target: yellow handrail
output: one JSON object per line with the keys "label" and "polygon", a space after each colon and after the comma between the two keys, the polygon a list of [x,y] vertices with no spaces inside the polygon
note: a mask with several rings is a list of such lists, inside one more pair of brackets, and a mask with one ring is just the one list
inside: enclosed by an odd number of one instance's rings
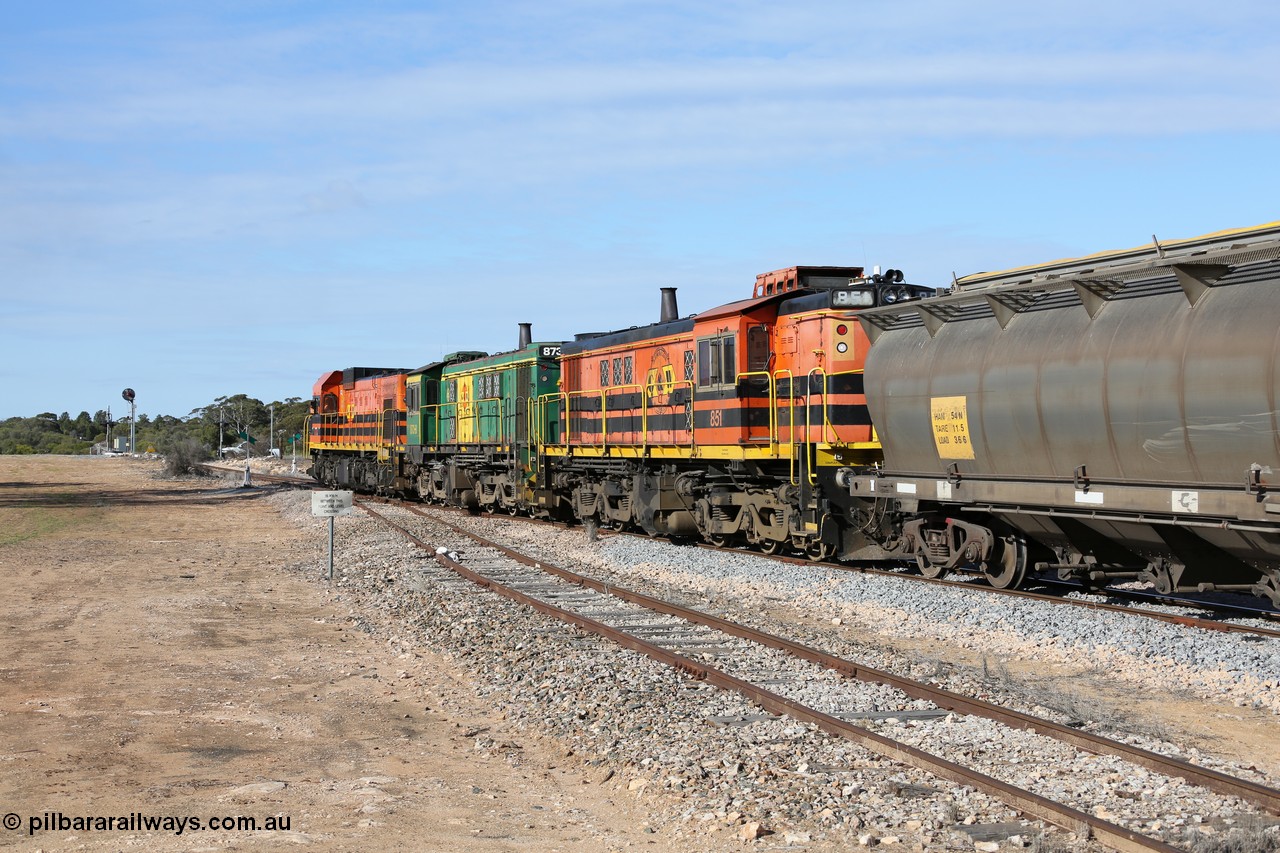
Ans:
{"label": "yellow handrail", "polygon": [[571,433],[571,420],[572,400],[575,396],[582,397],[599,393],[601,397],[601,438],[598,446],[603,449],[605,445],[606,416],[604,410],[604,391],[579,390],[564,392],[565,400],[566,433],[566,444],[568,444]]}
{"label": "yellow handrail", "polygon": [[[794,407],[796,392],[793,372],[789,369],[782,369],[772,374],[776,388],[779,379],[784,373],[788,380],[789,439],[789,482],[793,485],[799,485],[796,469],[796,444],[795,440],[796,422]],[[775,401],[780,410],[780,398],[775,391]],[[774,418],[779,418],[778,411],[775,409]],[[780,426],[778,439],[780,443]]]}
{"label": "yellow handrail", "polygon": [[810,370],[808,374],[810,378],[816,373],[822,373],[821,393],[822,397],[822,427],[821,440],[826,443],[833,443],[834,427],[830,420],[829,409],[827,398],[828,394],[829,376],[823,367],[819,366]]}
{"label": "yellow handrail", "polygon": [[[570,424],[569,402],[567,392],[552,392],[539,398],[540,404],[546,407],[558,400],[561,404],[557,419],[561,428],[562,443],[567,447],[569,442]],[[543,422],[547,422],[545,416]]]}
{"label": "yellow handrail", "polygon": [[[690,446],[691,454],[697,447],[695,431],[694,403],[695,391],[694,383],[690,380],[673,380],[672,391],[668,393],[668,398],[677,385],[687,386],[689,393],[684,407],[690,414],[689,422]],[[646,387],[646,392],[643,398],[644,408],[642,427],[644,431],[644,447],[647,454],[648,442],[648,405],[649,401]],[[656,406],[653,408],[662,408],[675,409],[676,405],[669,402],[662,406]],[[677,432],[674,427],[671,432]],[[653,387],[657,387],[657,383]]]}
{"label": "yellow handrail", "polygon": [[[822,377],[821,393],[822,407],[822,420],[823,424],[821,438],[823,442],[827,441],[827,428],[831,425],[827,416],[827,404],[826,371],[820,365],[811,369],[806,376],[807,381],[805,415],[806,425],[804,445],[805,449],[807,478],[810,485],[816,485],[817,477],[813,470],[814,466],[810,458],[810,450],[814,444],[812,437],[811,397],[813,396],[813,377],[815,373],[820,373]],[[814,453],[816,459],[816,449]]]}
{"label": "yellow handrail", "polygon": [[[607,415],[606,413],[608,392],[620,392],[629,389],[640,389],[642,417],[642,426],[645,422],[644,417],[645,404],[647,401],[643,392],[644,386],[637,383],[632,383],[621,385],[612,385],[605,388],[601,389],[602,429],[602,434],[607,442]],[[617,411],[622,411],[626,409],[620,409]]]}
{"label": "yellow handrail", "polygon": [[497,402],[497,434],[493,443],[504,443],[506,434],[503,416],[503,398],[498,396],[485,398],[479,398],[470,402],[468,406],[469,412],[465,414],[456,411],[459,429],[456,443],[460,443],[461,426],[464,420],[471,422],[474,428],[474,439],[472,443],[479,444],[485,443],[482,433],[480,418],[495,417],[493,413],[485,413],[480,410],[480,403]]}
{"label": "yellow handrail", "polygon": [[[760,377],[765,378],[768,384],[768,391],[769,439],[771,453],[776,456],[777,452],[777,409],[776,388],[773,374],[767,371],[750,371],[738,375],[738,380]],[[743,405],[744,412],[748,406]]]}

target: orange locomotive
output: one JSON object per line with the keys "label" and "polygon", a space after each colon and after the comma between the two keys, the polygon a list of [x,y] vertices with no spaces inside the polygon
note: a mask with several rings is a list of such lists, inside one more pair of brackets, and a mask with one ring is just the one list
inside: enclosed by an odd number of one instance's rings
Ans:
{"label": "orange locomotive", "polygon": [[308,443],[314,462],[312,473],[318,481],[366,491],[384,491],[392,485],[395,453],[403,451],[407,428],[405,398],[407,369],[354,367],[325,373],[313,386],[312,404],[313,412],[308,423]]}
{"label": "orange locomotive", "polygon": [[875,464],[881,453],[867,410],[861,370],[869,342],[856,318],[859,309],[933,293],[931,289],[902,284],[897,271],[868,277],[860,267],[793,267],[758,276],[753,297],[681,319],[676,311],[674,288],[663,288],[663,311],[658,324],[600,335],[583,335],[561,347],[561,392],[554,401],[564,420],[561,443],[544,446],[544,480],[555,500],[568,501],[572,516],[616,527],[637,526],[655,535],[701,536],[713,542],[744,541],[769,553],[795,548],[815,559],[863,552],[878,539],[875,519],[834,482],[839,466]]}

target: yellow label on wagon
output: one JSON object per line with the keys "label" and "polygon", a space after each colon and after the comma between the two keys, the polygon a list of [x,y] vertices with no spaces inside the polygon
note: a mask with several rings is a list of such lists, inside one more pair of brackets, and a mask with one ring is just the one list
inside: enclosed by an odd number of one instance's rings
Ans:
{"label": "yellow label on wagon", "polygon": [[970,437],[967,415],[967,397],[963,396],[931,397],[931,422],[933,434],[939,457],[943,459],[975,459],[974,452]]}

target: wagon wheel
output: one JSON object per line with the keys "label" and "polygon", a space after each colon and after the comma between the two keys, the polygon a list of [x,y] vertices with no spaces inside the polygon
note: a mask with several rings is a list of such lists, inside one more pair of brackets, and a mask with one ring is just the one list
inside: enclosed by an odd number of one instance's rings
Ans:
{"label": "wagon wheel", "polygon": [[1028,554],[1025,541],[1018,537],[1011,535],[997,540],[991,559],[980,566],[983,574],[991,586],[1001,589],[1015,588],[1021,585],[1025,578],[1027,570]]}
{"label": "wagon wheel", "polygon": [[1253,589],[1253,594],[1270,598],[1275,606],[1280,607],[1280,573],[1272,572],[1263,576],[1255,585]]}
{"label": "wagon wheel", "polygon": [[945,577],[949,571],[947,566],[933,564],[926,555],[917,555],[916,560],[918,569],[922,576],[932,579],[939,579]]}
{"label": "wagon wheel", "polygon": [[768,539],[763,539],[758,543],[758,547],[761,552],[767,555],[776,555],[782,552],[788,543],[782,540]]}
{"label": "wagon wheel", "polygon": [[706,538],[707,542],[713,546],[722,548],[727,546],[727,536],[720,534],[708,534]]}
{"label": "wagon wheel", "polygon": [[834,547],[826,543],[819,541],[814,541],[805,546],[805,554],[808,559],[813,562],[821,562],[830,559],[834,553]]}
{"label": "wagon wheel", "polygon": [[1172,594],[1176,586],[1172,569],[1166,560],[1158,560],[1148,566],[1147,573],[1151,576],[1154,589],[1162,595]]}

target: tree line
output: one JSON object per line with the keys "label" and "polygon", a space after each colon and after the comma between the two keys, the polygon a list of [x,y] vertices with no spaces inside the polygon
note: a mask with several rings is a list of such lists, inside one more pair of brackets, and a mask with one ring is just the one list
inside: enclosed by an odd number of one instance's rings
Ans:
{"label": "tree line", "polygon": [[[304,431],[310,401],[297,397],[266,403],[243,394],[217,398],[210,404],[193,410],[185,417],[162,415],[152,418],[140,413],[134,425],[135,448],[139,453],[151,450],[162,453],[179,445],[199,445],[211,456],[217,454],[219,446],[226,447],[247,444],[252,455],[263,455],[273,443],[287,455],[291,437]],[[0,422],[0,454],[87,454],[95,444],[105,444],[108,435],[129,437],[129,416],[110,419],[105,409],[90,415],[86,410],[73,417],[68,413],[43,412],[31,417],[13,417]],[[240,437],[242,432],[257,440],[251,445]],[[273,407],[275,436],[269,435]]]}

